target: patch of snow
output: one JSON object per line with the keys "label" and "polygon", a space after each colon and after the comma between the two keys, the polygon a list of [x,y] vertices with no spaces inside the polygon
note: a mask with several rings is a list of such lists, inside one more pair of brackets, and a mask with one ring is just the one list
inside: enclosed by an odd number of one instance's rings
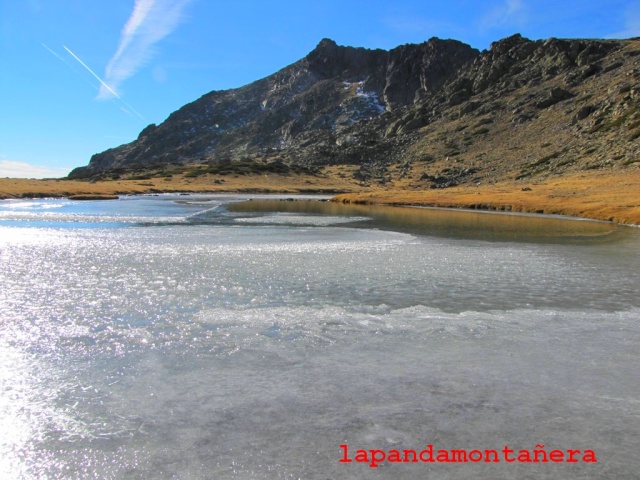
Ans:
{"label": "patch of snow", "polygon": [[356,91],[356,96],[364,98],[369,101],[370,104],[380,113],[384,112],[387,108],[381,104],[378,97],[377,93],[373,92],[365,92],[363,87],[364,83],[363,81],[357,83],[358,85]]}

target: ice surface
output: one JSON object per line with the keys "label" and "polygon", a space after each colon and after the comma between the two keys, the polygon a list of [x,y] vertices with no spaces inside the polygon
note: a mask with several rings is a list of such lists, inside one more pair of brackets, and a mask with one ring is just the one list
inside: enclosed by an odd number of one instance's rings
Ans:
{"label": "ice surface", "polygon": [[[635,451],[640,439],[639,402],[640,238],[634,230],[614,241],[575,243],[494,242],[348,227],[332,215],[289,213],[225,213],[215,204],[197,200],[144,215],[173,220],[123,228],[45,228],[0,226],[0,447],[0,472],[7,478],[441,478],[634,478],[640,467]],[[375,470],[362,463],[340,464],[342,443],[356,449],[421,449],[431,442],[436,448],[523,449],[594,449],[598,464],[384,464]],[[202,223],[172,222],[200,212]]]}

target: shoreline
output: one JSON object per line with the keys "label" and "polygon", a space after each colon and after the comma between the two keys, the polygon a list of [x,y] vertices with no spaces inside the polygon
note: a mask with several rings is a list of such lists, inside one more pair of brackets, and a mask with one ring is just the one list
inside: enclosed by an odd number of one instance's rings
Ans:
{"label": "shoreline", "polygon": [[586,172],[530,182],[506,181],[483,185],[464,185],[443,189],[389,188],[382,186],[362,186],[352,179],[329,174],[320,176],[302,175],[280,175],[230,176],[218,178],[201,177],[196,179],[182,178],[154,178],[142,181],[128,180],[90,182],[64,179],[24,179],[8,178],[0,179],[0,199],[44,198],[111,199],[121,195],[176,193],[204,194],[208,193],[316,194],[333,195],[331,201],[352,204],[461,209],[494,213],[537,214],[605,221],[634,226],[640,226],[640,169]]}
{"label": "shoreline", "polygon": [[[422,209],[445,210],[475,213],[491,214],[496,215],[509,215],[522,217],[541,218],[564,220],[569,220],[585,222],[608,223],[615,223],[609,220],[605,220],[568,215],[540,213],[520,212],[501,210],[477,209],[466,208],[462,207],[458,208],[454,207],[443,207],[419,205],[392,205],[401,208],[417,208]],[[636,227],[640,227],[640,225],[630,224],[620,224],[620,226]]]}

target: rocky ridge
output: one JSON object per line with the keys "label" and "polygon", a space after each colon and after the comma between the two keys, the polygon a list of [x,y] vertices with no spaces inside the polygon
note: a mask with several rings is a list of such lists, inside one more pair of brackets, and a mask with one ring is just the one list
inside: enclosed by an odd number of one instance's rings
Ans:
{"label": "rocky ridge", "polygon": [[640,110],[640,40],[546,40],[534,41],[515,35],[494,43],[482,53],[458,41],[433,38],[422,44],[401,46],[389,51],[339,46],[326,38],[306,57],[266,78],[237,89],[211,92],[171,114],[163,123],[146,127],[134,142],[94,155],[88,166],[73,170],[68,178],[102,179],[123,177],[142,172],[155,175],[178,168],[201,166],[201,172],[234,171],[232,167],[252,165],[251,171],[295,172],[302,168],[316,172],[329,165],[352,165],[352,173],[364,186],[372,184],[414,189],[447,187],[510,178],[523,182],[579,170],[635,168],[639,164]]}

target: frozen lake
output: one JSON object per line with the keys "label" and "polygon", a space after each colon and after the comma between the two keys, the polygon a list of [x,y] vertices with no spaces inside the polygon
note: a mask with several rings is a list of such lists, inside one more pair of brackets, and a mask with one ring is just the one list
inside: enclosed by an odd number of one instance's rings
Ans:
{"label": "frozen lake", "polygon": [[[441,210],[346,206],[316,201],[237,197],[176,195],[89,202],[47,199],[0,201],[0,477],[9,479],[54,478],[149,479],[403,479],[426,478],[449,479],[635,479],[640,468],[637,452],[640,436],[640,231],[607,223]],[[424,451],[429,445],[438,450],[498,451],[499,461],[393,462],[393,452]],[[503,448],[522,451],[544,450],[548,461],[506,461]],[[562,462],[549,459],[552,450],[563,451]],[[585,451],[592,451],[598,462],[582,461]],[[372,456],[386,459],[372,469]]]}

